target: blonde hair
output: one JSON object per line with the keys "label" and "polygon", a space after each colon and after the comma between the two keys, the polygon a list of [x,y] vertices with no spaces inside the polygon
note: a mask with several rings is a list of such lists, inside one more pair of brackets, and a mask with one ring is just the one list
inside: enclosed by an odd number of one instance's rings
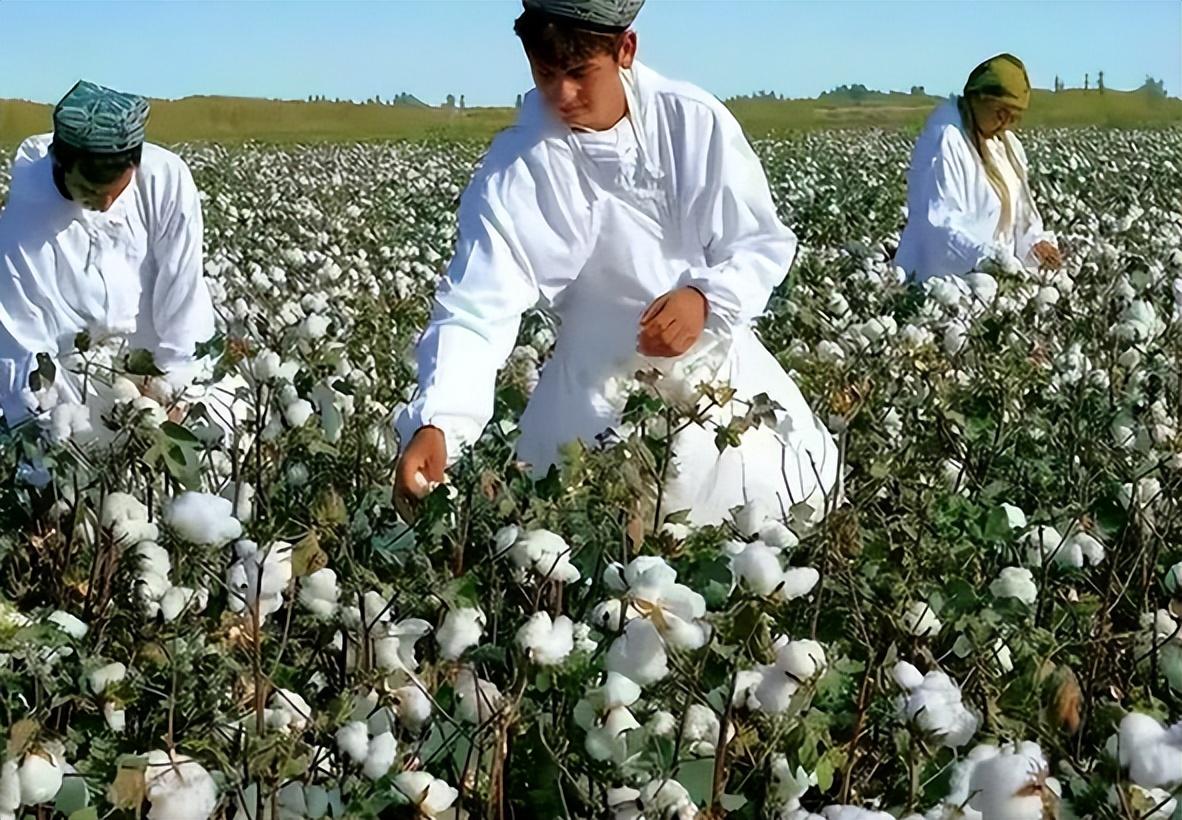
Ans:
{"label": "blonde hair", "polygon": [[[987,148],[978,128],[974,111],[969,96],[961,96],[958,101],[958,107],[964,124],[972,143],[982,160],[987,178],[1001,201],[1001,210],[998,223],[998,228],[1011,222],[1014,204],[1008,187],[1001,172]],[[1025,194],[1028,188],[1028,181],[1024,166],[1017,158],[1007,134],[1003,129],[1000,135],[1007,157],[1021,183],[1021,194]]]}

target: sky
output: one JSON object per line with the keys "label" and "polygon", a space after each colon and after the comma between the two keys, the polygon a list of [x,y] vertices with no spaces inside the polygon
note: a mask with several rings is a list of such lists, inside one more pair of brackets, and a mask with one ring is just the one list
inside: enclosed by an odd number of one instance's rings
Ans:
{"label": "sky", "polygon": [[[79,78],[161,99],[203,94],[298,99],[313,95],[359,100],[408,92],[433,105],[463,93],[468,105],[508,105],[532,84],[511,24],[521,0],[9,0],[0,0],[0,97],[55,102]],[[1182,93],[1182,2],[1177,0],[648,0],[636,23],[641,59],[666,75],[692,81],[722,98],[765,89],[792,97],[810,97],[841,84],[905,90],[917,84],[938,95],[957,91],[974,65],[997,52],[1011,51],[1026,61],[1034,86],[1050,88],[1057,74],[1070,86],[1083,86],[1084,74],[1103,70],[1108,88],[1136,88],[1148,74],[1164,80],[1171,96]]]}

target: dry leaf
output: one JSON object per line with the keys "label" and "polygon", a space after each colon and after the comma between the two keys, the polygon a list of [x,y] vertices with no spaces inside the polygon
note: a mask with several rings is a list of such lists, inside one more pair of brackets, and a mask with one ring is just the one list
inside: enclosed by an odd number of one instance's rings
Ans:
{"label": "dry leaf", "polygon": [[131,811],[138,809],[142,804],[146,795],[146,783],[145,772],[141,769],[120,767],[115,779],[109,787],[107,793],[107,798],[116,808]]}
{"label": "dry leaf", "polygon": [[294,577],[304,577],[328,566],[328,556],[320,545],[318,536],[314,528],[292,547],[292,569]]}
{"label": "dry leaf", "polygon": [[7,758],[12,759],[21,757],[29,747],[37,733],[39,726],[35,720],[25,718],[14,723],[10,729],[7,747]]}
{"label": "dry leaf", "polygon": [[1070,668],[1063,666],[1059,670],[1053,682],[1054,694],[1051,706],[1051,716],[1055,723],[1068,734],[1073,734],[1080,728],[1083,702],[1083,695],[1077,677]]}

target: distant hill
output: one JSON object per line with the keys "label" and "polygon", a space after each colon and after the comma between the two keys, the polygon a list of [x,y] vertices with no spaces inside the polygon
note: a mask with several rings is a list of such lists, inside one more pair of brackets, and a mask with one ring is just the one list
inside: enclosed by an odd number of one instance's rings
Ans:
{"label": "distant hill", "polygon": [[[513,122],[516,112],[511,108],[465,108],[432,107],[405,92],[390,101],[362,103],[321,101],[290,101],[210,96],[154,101],[148,132],[151,140],[167,144],[188,141],[218,141],[311,142],[439,137],[487,139]],[[855,87],[835,90],[817,99],[797,100],[760,95],[732,99],[726,102],[751,136],[761,136],[787,131],[845,127],[918,128],[941,98],[922,93],[880,92]],[[1066,126],[1153,127],[1182,125],[1182,100],[1146,92],[1072,90],[1057,92],[1036,89],[1022,127]],[[17,100],[0,100],[0,143],[13,144],[29,135],[51,130],[52,106]]]}

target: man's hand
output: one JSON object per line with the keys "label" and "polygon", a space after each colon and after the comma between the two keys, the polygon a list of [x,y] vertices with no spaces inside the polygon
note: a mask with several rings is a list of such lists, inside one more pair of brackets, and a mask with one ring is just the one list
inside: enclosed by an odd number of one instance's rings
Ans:
{"label": "man's hand", "polygon": [[1055,245],[1045,240],[1034,245],[1032,252],[1039,263],[1041,268],[1046,269],[1056,270],[1062,267],[1063,262],[1061,253]]}
{"label": "man's hand", "polygon": [[446,441],[443,431],[433,426],[426,426],[419,429],[405,449],[396,467],[394,488],[395,492],[395,501],[414,502],[426,496],[434,486],[444,480],[447,458]]}
{"label": "man's hand", "polygon": [[704,329],[708,313],[708,304],[704,294],[692,287],[682,287],[665,294],[654,301],[641,316],[637,350],[644,355],[660,357],[675,357],[686,353],[698,340]]}

